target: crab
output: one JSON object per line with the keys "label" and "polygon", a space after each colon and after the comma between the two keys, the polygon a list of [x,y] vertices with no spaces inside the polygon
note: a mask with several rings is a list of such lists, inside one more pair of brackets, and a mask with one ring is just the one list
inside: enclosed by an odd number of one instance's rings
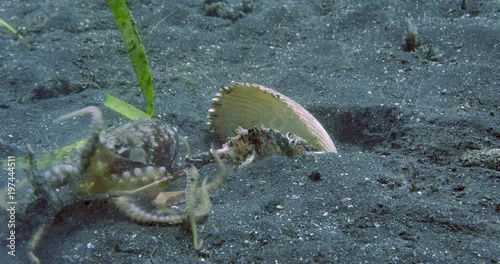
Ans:
{"label": "crab", "polygon": [[[193,237],[193,246],[195,250],[201,250],[202,240],[198,241],[196,221],[208,214],[211,206],[210,194],[219,188],[226,178],[226,168],[214,150],[210,151],[219,169],[218,175],[209,184],[206,177],[200,187],[198,183],[199,176],[197,168],[190,164],[181,165],[176,163],[181,138],[174,127],[154,118],[136,120],[117,128],[107,136],[102,134],[103,117],[100,109],[94,106],[90,106],[59,118],[60,121],[85,114],[91,114],[93,118],[91,134],[86,143],[73,160],[57,165],[41,174],[37,169],[33,151],[29,146],[27,178],[32,187],[35,198],[27,207],[26,211],[33,215],[32,224],[37,227],[28,244],[28,255],[32,262],[40,263],[35,251],[43,236],[57,214],[65,207],[80,201],[108,200],[113,203],[126,215],[133,220],[140,223],[160,223],[172,225],[186,222],[190,224]],[[182,178],[186,178],[186,190],[165,192],[168,185]],[[181,211],[176,208],[183,207],[186,208]]]}

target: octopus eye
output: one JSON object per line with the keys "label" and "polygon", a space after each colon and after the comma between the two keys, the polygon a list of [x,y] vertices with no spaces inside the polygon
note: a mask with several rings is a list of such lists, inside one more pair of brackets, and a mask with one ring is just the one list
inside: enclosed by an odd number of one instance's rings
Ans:
{"label": "octopus eye", "polygon": [[145,151],[141,148],[132,148],[130,151],[129,155],[129,159],[135,161],[146,163],[147,157],[147,155]]}

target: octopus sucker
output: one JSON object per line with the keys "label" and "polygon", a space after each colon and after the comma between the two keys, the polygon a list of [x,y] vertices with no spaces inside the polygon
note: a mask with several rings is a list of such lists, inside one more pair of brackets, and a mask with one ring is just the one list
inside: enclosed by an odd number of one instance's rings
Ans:
{"label": "octopus sucker", "polygon": [[151,211],[151,209],[147,210],[142,209],[151,201],[144,200],[135,198],[131,196],[122,196],[117,198],[113,198],[112,200],[116,207],[131,219],[139,223],[152,223],[175,224],[179,224],[187,220],[187,216],[181,213],[172,215],[166,214],[160,211]]}

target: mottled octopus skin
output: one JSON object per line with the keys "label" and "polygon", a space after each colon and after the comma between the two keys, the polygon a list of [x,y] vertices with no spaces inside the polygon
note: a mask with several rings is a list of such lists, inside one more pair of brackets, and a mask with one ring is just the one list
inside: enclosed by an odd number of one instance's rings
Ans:
{"label": "mottled octopus skin", "polygon": [[[172,210],[164,212],[153,206],[157,194],[163,191],[172,182],[186,175],[185,168],[176,165],[175,161],[179,151],[179,136],[175,128],[158,119],[151,118],[135,120],[118,127],[107,135],[101,135],[100,120],[94,120],[94,130],[86,146],[80,150],[79,154],[76,158],[69,162],[54,166],[43,174],[45,187],[53,190],[58,189],[77,189],[72,191],[83,197],[108,194],[112,197],[124,192],[135,192],[110,199],[119,209],[132,219],[139,222],[155,222],[175,224],[183,221],[186,217],[185,212],[176,212]],[[91,108],[88,112],[95,111],[94,118],[100,118],[100,110]],[[146,186],[149,186],[143,191],[137,191]],[[71,198],[67,198],[65,203],[69,203]],[[77,179],[77,183],[72,183]]]}
{"label": "mottled octopus skin", "polygon": [[[87,186],[85,192],[90,194],[114,191],[122,191],[133,190],[156,181],[160,180],[167,171],[171,174],[181,173],[183,176],[182,168],[175,168],[174,164],[178,153],[179,145],[179,137],[176,129],[172,127],[160,120],[152,118],[136,120],[117,128],[111,133],[101,138],[101,144],[98,145],[96,153],[90,158],[91,162],[87,169],[82,171],[85,175],[82,180],[82,186]],[[141,153],[142,158],[130,158],[132,152]]]}
{"label": "mottled octopus skin", "polygon": [[120,156],[128,159],[132,149],[140,148],[145,152],[146,158],[145,163],[150,165],[157,166],[171,167],[177,157],[179,146],[179,137],[176,129],[173,127],[158,119],[151,118],[149,119],[139,119],[119,127],[106,137],[106,141],[107,147],[111,149]]}

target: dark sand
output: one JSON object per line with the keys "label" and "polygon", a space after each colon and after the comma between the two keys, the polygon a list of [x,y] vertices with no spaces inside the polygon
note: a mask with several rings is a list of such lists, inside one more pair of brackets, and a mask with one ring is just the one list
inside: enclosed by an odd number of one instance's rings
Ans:
{"label": "dark sand", "polygon": [[[466,10],[461,10],[461,0],[411,1],[286,0],[274,1],[247,1],[251,5],[242,16],[241,0],[228,0],[222,8],[208,16],[199,0],[167,1],[127,1],[148,54],[155,88],[156,114],[179,129],[188,139],[194,152],[207,150],[212,142],[205,121],[211,98],[222,87],[232,81],[259,83],[282,92],[307,108],[324,124],[337,146],[339,154],[312,155],[295,159],[276,156],[255,162],[244,168],[229,166],[229,181],[212,196],[213,207],[208,217],[199,223],[199,237],[205,242],[199,255],[192,249],[191,232],[184,226],[142,226],[131,221],[110,204],[96,202],[76,204],[60,212],[36,251],[43,263],[317,263],[499,263],[500,256],[500,175],[498,163],[487,164],[479,159],[475,167],[464,167],[460,157],[472,150],[488,150],[500,147],[500,1],[470,1]],[[120,35],[105,1],[25,1],[3,0],[0,4],[0,17],[21,30],[24,39],[18,39],[5,28],[0,28],[0,156],[24,157],[28,143],[39,153],[54,150],[88,136],[90,119],[83,117],[63,123],[53,121],[59,116],[92,104],[103,108],[106,125],[117,125],[127,120],[102,106],[105,93],[109,93],[141,108],[142,99]],[[30,226],[18,231],[16,258],[6,253],[7,220],[1,220],[1,263],[26,263],[26,241]],[[402,50],[409,19],[415,25],[420,43],[414,52]],[[201,176],[215,175],[215,165],[201,169]],[[321,181],[311,181],[308,176],[317,170],[321,175]],[[1,182],[6,185],[6,172],[2,169]],[[23,212],[17,212],[19,219],[23,219]]]}

